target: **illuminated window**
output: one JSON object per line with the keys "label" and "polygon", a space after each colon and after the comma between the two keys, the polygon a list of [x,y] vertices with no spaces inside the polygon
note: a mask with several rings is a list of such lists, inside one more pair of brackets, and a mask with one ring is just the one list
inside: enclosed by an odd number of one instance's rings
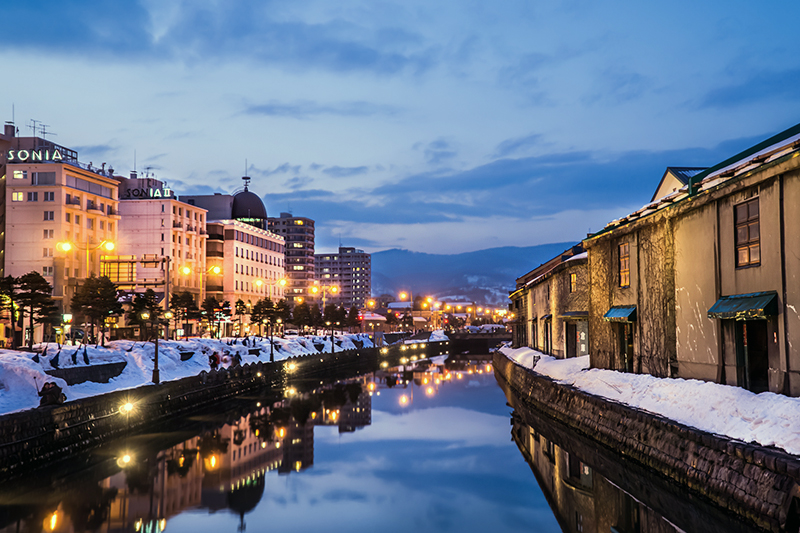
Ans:
{"label": "illuminated window", "polygon": [[619,244],[619,287],[630,287],[630,258],[629,243]]}
{"label": "illuminated window", "polygon": [[760,265],[760,240],[759,209],[758,198],[754,199],[735,206],[736,253],[736,263],[737,267]]}
{"label": "illuminated window", "polygon": [[27,171],[25,170],[14,170],[13,173],[13,179],[27,179]]}
{"label": "illuminated window", "polygon": [[577,275],[576,273],[572,273],[571,275],[570,273],[570,292],[572,293],[576,292],[577,288]]}
{"label": "illuminated window", "polygon": [[305,223],[301,220],[296,220],[294,221],[295,225],[302,225]]}
{"label": "illuminated window", "polygon": [[12,195],[12,201],[17,202],[25,201],[24,200],[25,196],[23,192],[13,192]]}

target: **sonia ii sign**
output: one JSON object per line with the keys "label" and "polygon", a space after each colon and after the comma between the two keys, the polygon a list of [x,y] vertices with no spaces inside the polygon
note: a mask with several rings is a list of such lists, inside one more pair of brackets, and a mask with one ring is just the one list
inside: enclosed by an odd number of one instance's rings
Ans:
{"label": "sonia ii sign", "polygon": [[54,162],[63,160],[63,155],[59,149],[41,149],[37,150],[9,150],[7,153],[7,163],[16,163],[42,161],[49,161]]}

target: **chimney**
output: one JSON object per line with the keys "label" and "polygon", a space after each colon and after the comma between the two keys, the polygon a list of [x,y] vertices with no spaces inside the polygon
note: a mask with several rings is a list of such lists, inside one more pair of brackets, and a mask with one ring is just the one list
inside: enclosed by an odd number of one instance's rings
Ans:
{"label": "chimney", "polygon": [[6,122],[4,126],[4,135],[10,137],[14,137],[15,135],[15,128],[14,124],[10,122]]}
{"label": "chimney", "polygon": [[137,172],[135,171],[131,171],[130,174],[130,179],[137,179]]}

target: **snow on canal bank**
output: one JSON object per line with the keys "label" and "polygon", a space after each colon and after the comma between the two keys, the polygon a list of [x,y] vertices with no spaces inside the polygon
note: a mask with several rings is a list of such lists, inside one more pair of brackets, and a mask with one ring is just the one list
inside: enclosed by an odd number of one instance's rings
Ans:
{"label": "snow on canal bank", "polygon": [[583,391],[659,415],[700,430],[747,442],[756,442],[764,446],[776,446],[793,455],[800,455],[800,399],[767,392],[756,394],[741,388],[696,380],[658,378],[643,374],[633,374],[601,369],[589,369],[589,356],[566,359],[557,359],[528,348],[502,348],[500,352],[519,364],[564,384],[571,385]]}

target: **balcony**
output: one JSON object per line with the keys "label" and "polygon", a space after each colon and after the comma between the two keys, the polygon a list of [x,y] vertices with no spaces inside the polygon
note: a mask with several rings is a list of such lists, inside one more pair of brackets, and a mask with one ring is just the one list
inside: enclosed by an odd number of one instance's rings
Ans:
{"label": "balcony", "polygon": [[181,229],[183,226],[181,222],[179,221],[173,221],[172,226],[173,228],[177,229]]}
{"label": "balcony", "polygon": [[81,202],[80,198],[70,198],[65,201],[65,206],[68,208],[77,209],[81,210]]}

